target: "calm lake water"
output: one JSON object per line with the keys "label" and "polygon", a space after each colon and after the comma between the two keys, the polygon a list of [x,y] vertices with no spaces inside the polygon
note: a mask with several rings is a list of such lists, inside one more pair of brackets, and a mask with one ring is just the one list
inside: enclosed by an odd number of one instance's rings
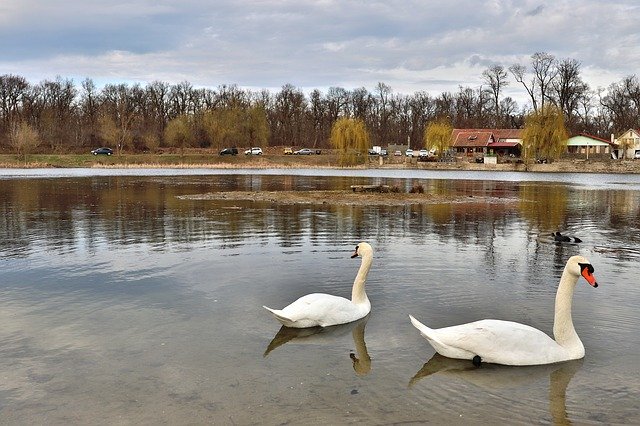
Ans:
{"label": "calm lake water", "polygon": [[[298,171],[284,177],[275,171],[181,171],[7,170],[0,172],[0,422],[10,424],[421,424],[556,424],[640,424],[640,314],[640,176],[386,171]],[[526,323],[552,334],[554,293],[566,260],[579,252],[592,262],[600,286],[595,289],[580,280],[574,298],[573,320],[587,351],[583,360],[548,366],[517,368],[484,365],[476,370],[467,363],[439,357],[410,324],[408,313],[435,328],[485,318],[506,319]],[[378,207],[282,205],[272,203],[206,200],[206,194],[216,191],[338,189],[366,183],[383,183],[408,188],[420,183],[429,193],[467,195],[468,202],[439,205]],[[374,247],[374,262],[366,285],[373,307],[370,316],[356,323],[322,330],[283,331],[262,305],[279,308],[310,292],[325,292],[349,297],[360,259],[349,259],[357,242],[367,241]],[[556,230],[582,238],[583,244],[556,244],[549,235]]]}

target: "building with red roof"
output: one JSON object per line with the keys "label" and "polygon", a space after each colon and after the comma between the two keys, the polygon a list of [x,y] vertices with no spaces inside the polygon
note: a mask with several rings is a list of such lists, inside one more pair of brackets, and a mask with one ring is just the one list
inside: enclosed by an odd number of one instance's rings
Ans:
{"label": "building with red roof", "polygon": [[520,156],[522,145],[522,129],[454,129],[452,133],[452,142],[451,146],[457,153],[461,153],[468,156],[473,156],[477,154],[490,154]]}

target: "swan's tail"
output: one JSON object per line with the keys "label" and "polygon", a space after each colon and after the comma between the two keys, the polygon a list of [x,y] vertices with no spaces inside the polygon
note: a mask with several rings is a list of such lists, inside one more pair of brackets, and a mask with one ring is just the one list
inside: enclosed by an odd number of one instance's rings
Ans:
{"label": "swan's tail", "polygon": [[411,321],[413,326],[420,331],[421,335],[425,338],[431,343],[435,343],[442,346],[447,346],[438,339],[434,330],[430,328],[423,324],[411,315],[408,315]]}
{"label": "swan's tail", "polygon": [[285,325],[290,324],[294,321],[293,320],[284,316],[280,310],[273,309],[263,305],[263,307],[273,314],[279,322],[280,322]]}

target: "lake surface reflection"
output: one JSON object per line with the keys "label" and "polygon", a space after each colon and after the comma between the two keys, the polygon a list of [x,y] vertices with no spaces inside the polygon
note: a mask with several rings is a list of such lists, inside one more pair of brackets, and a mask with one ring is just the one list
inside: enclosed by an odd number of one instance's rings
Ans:
{"label": "lake surface reflection", "polygon": [[[50,176],[44,173],[0,179],[0,322],[0,417],[8,424],[235,424],[398,423],[529,424],[640,423],[639,315],[640,209],[640,178],[607,176],[545,181],[486,180],[453,173],[416,178],[403,176],[334,176],[214,173],[210,174]],[[524,322],[551,334],[556,286],[567,258],[578,253],[592,260],[600,286],[595,290],[581,280],[574,296],[573,320],[586,349],[586,359],[552,366],[514,368],[486,365],[479,369],[438,356],[407,320],[410,313],[434,328],[490,317]],[[371,314],[359,322],[331,328],[293,331],[282,328],[261,306],[282,307],[302,295],[318,291],[349,297],[359,260],[349,258],[355,243],[368,240],[376,250],[366,289],[373,306]],[[386,206],[284,205],[264,202],[207,200],[196,195],[219,191],[337,189],[376,183],[410,188],[419,183],[428,193],[464,195],[469,201],[449,204]],[[556,230],[581,237],[583,244],[556,244],[549,235]]]}

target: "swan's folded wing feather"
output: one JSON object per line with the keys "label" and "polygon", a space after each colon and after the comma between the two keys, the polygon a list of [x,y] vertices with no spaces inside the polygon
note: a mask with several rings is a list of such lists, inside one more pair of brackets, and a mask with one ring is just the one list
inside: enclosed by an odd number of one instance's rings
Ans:
{"label": "swan's folded wing feather", "polygon": [[293,321],[317,321],[318,325],[323,326],[329,324],[333,324],[344,321],[344,317],[353,311],[353,303],[349,300],[342,297],[320,293],[314,293],[302,297],[281,310],[282,314]]}
{"label": "swan's folded wing feather", "polygon": [[481,357],[483,361],[488,362],[514,365],[526,363],[538,363],[542,353],[552,356],[555,351],[561,349],[557,343],[543,332],[527,325],[508,321],[496,320],[483,320],[477,322],[439,329],[438,337],[448,345],[465,350]]}

